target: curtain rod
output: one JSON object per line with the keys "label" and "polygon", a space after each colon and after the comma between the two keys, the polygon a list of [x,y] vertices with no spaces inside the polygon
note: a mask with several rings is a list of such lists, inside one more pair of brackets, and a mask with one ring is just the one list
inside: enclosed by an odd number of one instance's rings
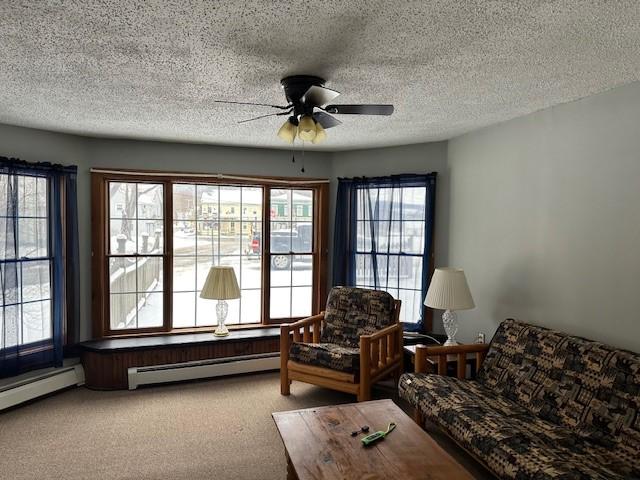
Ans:
{"label": "curtain rod", "polygon": [[265,177],[255,177],[238,175],[195,173],[167,172],[152,172],[108,169],[91,168],[90,173],[100,173],[138,176],[161,177],[173,176],[182,177],[207,178],[213,178],[221,180],[231,180],[263,182],[267,182],[279,184],[309,184],[330,183],[330,179],[287,180]]}

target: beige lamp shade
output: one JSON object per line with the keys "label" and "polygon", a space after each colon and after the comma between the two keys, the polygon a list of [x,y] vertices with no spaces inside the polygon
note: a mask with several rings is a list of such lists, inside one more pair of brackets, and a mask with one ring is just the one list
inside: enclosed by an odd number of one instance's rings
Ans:
{"label": "beige lamp shade", "polygon": [[473,309],[475,305],[469,289],[463,269],[451,268],[437,268],[434,272],[424,303],[424,305],[434,308],[444,310],[458,310]]}
{"label": "beige lamp shade", "polygon": [[240,291],[233,267],[229,266],[213,266],[210,269],[204,285],[200,294],[200,298],[211,299],[224,300],[240,298]]}

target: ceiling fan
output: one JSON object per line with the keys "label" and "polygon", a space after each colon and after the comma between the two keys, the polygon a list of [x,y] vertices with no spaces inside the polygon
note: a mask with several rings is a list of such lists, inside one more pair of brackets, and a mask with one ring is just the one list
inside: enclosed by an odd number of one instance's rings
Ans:
{"label": "ceiling fan", "polygon": [[325,130],[341,124],[339,120],[331,115],[392,115],[395,106],[386,104],[330,104],[340,93],[334,90],[324,87],[325,80],[319,77],[306,75],[287,76],[280,81],[288,104],[284,105],[275,105],[249,102],[216,100],[213,102],[222,103],[263,106],[282,110],[276,113],[271,113],[240,121],[237,123],[244,123],[272,116],[290,116],[278,131],[277,136],[288,143],[292,144],[297,136],[300,140],[307,141],[317,144],[325,140],[327,136]]}

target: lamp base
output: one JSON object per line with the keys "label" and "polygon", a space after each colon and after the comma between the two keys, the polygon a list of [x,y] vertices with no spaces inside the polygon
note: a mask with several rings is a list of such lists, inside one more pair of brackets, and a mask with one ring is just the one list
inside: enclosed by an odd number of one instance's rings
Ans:
{"label": "lamp base", "polygon": [[459,343],[455,340],[455,336],[458,330],[457,316],[455,312],[447,309],[443,314],[442,318],[445,331],[448,337],[444,345],[447,346],[457,345]]}
{"label": "lamp base", "polygon": [[227,314],[228,310],[228,306],[226,300],[219,300],[216,306],[216,310],[218,325],[214,333],[215,336],[220,337],[229,336],[229,331],[225,325],[225,321]]}

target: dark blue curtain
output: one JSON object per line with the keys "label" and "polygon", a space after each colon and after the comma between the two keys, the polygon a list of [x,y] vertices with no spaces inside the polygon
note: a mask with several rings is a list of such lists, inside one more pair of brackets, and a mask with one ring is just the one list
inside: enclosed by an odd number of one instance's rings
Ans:
{"label": "dark blue curtain", "polygon": [[[416,279],[405,278],[401,281],[406,284],[412,281],[419,286],[420,299],[424,299],[428,288],[434,226],[436,173],[416,175],[410,174],[370,178],[363,177],[351,178],[339,178],[336,206],[333,257],[333,285],[363,286],[383,290],[392,290],[400,285],[400,273],[415,272]],[[406,329],[423,330],[423,310],[420,306],[414,317],[405,324]],[[409,193],[408,187],[416,189],[410,193],[420,192],[420,205],[415,205],[415,198],[402,198]],[[425,229],[418,235],[404,226],[421,224]]]}
{"label": "dark blue curtain", "polygon": [[16,159],[0,157],[0,293],[2,300],[0,315],[0,377],[12,376],[37,368],[62,365],[64,345],[77,341],[79,325],[79,285],[77,203],[77,170],[75,166],[64,166],[45,163],[30,163]]}

